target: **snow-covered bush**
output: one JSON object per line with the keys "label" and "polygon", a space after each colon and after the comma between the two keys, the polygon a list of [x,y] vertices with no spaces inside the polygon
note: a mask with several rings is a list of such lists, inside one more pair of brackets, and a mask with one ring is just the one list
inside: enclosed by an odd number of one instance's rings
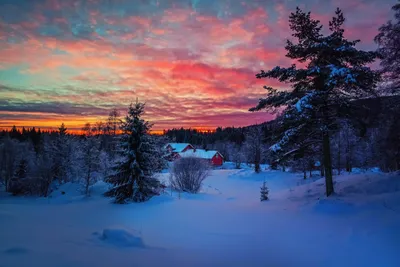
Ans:
{"label": "snow-covered bush", "polygon": [[189,157],[185,158],[181,158],[175,161],[171,169],[170,183],[173,188],[180,191],[192,193],[197,193],[200,191],[202,183],[206,178],[209,174],[209,164],[202,159],[193,157]]}

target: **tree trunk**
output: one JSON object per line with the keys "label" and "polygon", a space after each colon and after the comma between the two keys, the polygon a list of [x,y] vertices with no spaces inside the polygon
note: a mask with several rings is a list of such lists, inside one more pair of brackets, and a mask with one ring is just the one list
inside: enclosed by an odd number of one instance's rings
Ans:
{"label": "tree trunk", "polygon": [[260,164],[261,156],[261,152],[259,148],[257,147],[255,151],[255,172],[258,173],[261,171]]}
{"label": "tree trunk", "polygon": [[86,180],[85,191],[85,195],[88,196],[89,196],[89,191],[90,177],[90,172],[88,172]]}
{"label": "tree trunk", "polygon": [[346,130],[346,162],[346,170],[347,172],[351,172],[352,171],[351,160],[351,156],[352,152],[350,146],[350,135],[348,127]]}
{"label": "tree trunk", "polygon": [[320,176],[323,177],[325,176],[325,171],[324,166],[325,165],[321,164],[320,169]]}
{"label": "tree trunk", "polygon": [[325,175],[326,191],[326,195],[329,196],[333,193],[334,193],[333,181],[332,174],[332,164],[331,159],[330,142],[329,135],[326,131],[323,135],[323,154]]}
{"label": "tree trunk", "polygon": [[7,176],[5,179],[5,191],[8,192],[9,192],[9,179]]}
{"label": "tree trunk", "polygon": [[346,171],[348,172],[352,172],[352,168],[350,160],[350,155],[348,154],[346,158]]}

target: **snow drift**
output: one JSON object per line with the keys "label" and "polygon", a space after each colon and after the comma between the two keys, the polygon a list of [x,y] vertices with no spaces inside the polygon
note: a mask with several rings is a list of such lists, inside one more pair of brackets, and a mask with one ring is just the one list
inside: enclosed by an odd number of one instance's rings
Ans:
{"label": "snow drift", "polygon": [[101,236],[100,235],[100,240],[118,247],[144,247],[144,244],[142,239],[138,234],[136,231],[126,229],[122,228],[107,228],[109,229],[104,229]]}

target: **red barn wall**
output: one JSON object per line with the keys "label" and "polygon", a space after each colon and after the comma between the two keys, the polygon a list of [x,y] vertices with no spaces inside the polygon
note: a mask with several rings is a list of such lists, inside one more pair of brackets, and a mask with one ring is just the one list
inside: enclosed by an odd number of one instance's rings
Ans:
{"label": "red barn wall", "polygon": [[212,164],[216,166],[221,166],[223,163],[223,158],[218,154],[216,154],[211,160]]}

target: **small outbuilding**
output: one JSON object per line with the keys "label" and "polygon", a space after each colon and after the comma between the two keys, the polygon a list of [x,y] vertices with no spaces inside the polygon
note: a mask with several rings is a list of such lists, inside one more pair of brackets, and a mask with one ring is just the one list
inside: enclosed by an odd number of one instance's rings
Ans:
{"label": "small outbuilding", "polygon": [[166,150],[170,153],[180,153],[185,152],[189,150],[193,150],[195,149],[191,144],[187,143],[169,143],[165,145],[164,148]]}
{"label": "small outbuilding", "polygon": [[184,152],[178,153],[179,157],[194,157],[204,159],[208,161],[214,166],[221,166],[223,163],[224,159],[222,155],[218,151],[214,150],[195,149],[193,150],[188,150]]}

